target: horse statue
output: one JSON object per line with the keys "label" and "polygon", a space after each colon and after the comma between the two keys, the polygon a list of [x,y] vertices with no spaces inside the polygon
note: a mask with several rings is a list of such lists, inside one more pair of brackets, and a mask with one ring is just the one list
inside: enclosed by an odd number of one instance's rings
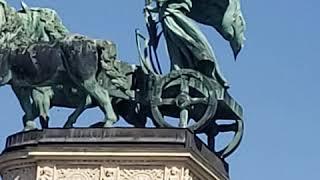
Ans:
{"label": "horse statue", "polygon": [[[22,10],[16,11],[8,5],[5,1],[1,0],[0,3],[0,26],[1,40],[0,55],[0,85],[10,84],[15,93],[25,114],[23,118],[24,126],[24,130],[31,130],[35,128],[34,119],[40,115],[41,124],[43,128],[48,127],[48,120],[47,111],[53,105],[77,108],[69,118],[65,126],[70,127],[83,110],[88,107],[99,106],[105,115],[103,127],[110,127],[116,122],[118,118],[113,109],[108,89],[102,87],[96,78],[102,71],[106,72],[114,84],[121,88],[125,83],[121,81],[121,74],[114,78],[114,71],[106,70],[104,67],[115,60],[115,49],[114,44],[109,41],[97,40],[93,40],[84,36],[70,34],[61,22],[56,12],[50,9],[44,8],[29,8],[26,4],[22,3]],[[69,99],[71,93],[65,91],[67,90],[76,91],[73,95],[75,100]],[[128,100],[130,92],[125,91],[126,97]],[[66,100],[61,98],[69,97]]]}
{"label": "horse statue", "polygon": [[[100,55],[105,61],[100,61],[101,65],[101,70],[96,77],[100,84],[103,88],[108,89],[110,95],[110,99],[118,120],[120,114],[127,122],[137,127],[145,127],[146,117],[141,115],[140,113],[136,111],[136,103],[133,101],[134,95],[132,90],[133,86],[133,78],[136,68],[137,67],[115,59],[116,55],[115,45],[112,42],[100,40],[96,40],[104,50],[103,55]],[[66,128],[72,128],[78,118],[85,109],[96,107],[100,107],[97,101],[78,87],[73,83],[70,84],[66,83],[64,84],[33,88],[31,97],[33,101],[32,111],[33,119],[37,118],[39,115],[40,121],[45,123],[41,127],[48,127],[49,113],[49,109],[54,106],[59,107],[75,108],[74,112],[69,116],[67,121],[63,127]],[[101,122],[94,125],[94,126],[101,125]]]}

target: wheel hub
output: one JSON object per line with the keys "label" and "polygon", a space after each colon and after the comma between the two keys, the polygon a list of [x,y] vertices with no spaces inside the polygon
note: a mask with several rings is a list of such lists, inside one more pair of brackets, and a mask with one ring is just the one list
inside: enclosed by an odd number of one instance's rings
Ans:
{"label": "wheel hub", "polygon": [[191,99],[189,95],[185,93],[182,93],[180,94],[176,97],[175,102],[178,108],[179,107],[181,109],[185,109],[187,107],[191,104]]}

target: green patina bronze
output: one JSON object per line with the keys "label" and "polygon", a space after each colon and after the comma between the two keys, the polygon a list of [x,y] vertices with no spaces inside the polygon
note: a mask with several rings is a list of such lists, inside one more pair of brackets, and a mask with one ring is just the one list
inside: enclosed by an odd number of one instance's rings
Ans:
{"label": "green patina bronze", "polygon": [[[146,38],[137,31],[137,41],[140,57],[140,65],[132,65],[117,59],[116,45],[110,41],[94,39],[81,35],[70,33],[54,10],[46,8],[30,8],[25,3],[21,3],[21,10],[16,10],[9,6],[5,0],[0,0],[0,85],[10,84],[15,93],[25,114],[23,117],[24,131],[36,129],[35,119],[39,116],[42,128],[48,128],[49,111],[52,106],[66,107],[75,109],[66,122],[63,128],[72,128],[81,113],[88,108],[99,107],[105,116],[102,122],[95,123],[92,127],[112,127],[118,120],[120,116],[136,127],[146,127],[147,118],[152,119],[156,127],[163,127],[188,128],[197,133],[204,133],[208,135],[208,144],[210,148],[224,158],[232,153],[238,146],[241,140],[243,132],[243,119],[242,108],[228,93],[228,85],[220,70],[212,48],[205,36],[196,23],[212,26],[229,42],[235,59],[243,46],[245,26],[245,22],[241,12],[239,0],[146,0],[144,8],[146,23],[150,36]],[[166,41],[172,70],[167,74],[162,75],[157,50],[159,41],[163,34]],[[234,132],[234,138],[231,143],[219,151],[215,150],[214,139],[219,132]],[[233,124],[223,125],[217,124],[218,119],[233,120]],[[166,116],[177,118],[177,124],[172,123]],[[146,45],[141,46],[141,38]],[[157,32],[160,26],[163,33]]]}
{"label": "green patina bronze", "polygon": [[65,37],[69,34],[69,32],[60,19],[58,15],[54,10],[47,8],[29,8],[26,4],[22,2],[22,9],[18,11],[7,5],[7,3],[3,0],[1,0],[0,3],[3,7],[0,11],[1,15],[0,32],[1,33],[0,40],[1,45],[13,49],[19,49],[22,47],[26,47],[32,43],[44,41],[53,41],[61,39]]}
{"label": "green patina bronze", "polygon": [[[179,68],[188,68],[197,70],[210,77],[216,78],[222,85],[227,86],[226,81],[221,72],[211,46],[204,35],[194,21],[197,21],[203,24],[213,26],[225,39],[229,41],[235,57],[237,56],[243,45],[244,37],[245,23],[240,8],[240,4],[239,0],[154,0],[156,4],[154,6],[151,1],[146,1],[146,19],[152,19],[148,25],[152,24],[153,16],[154,12],[158,14],[158,20],[162,26],[164,36],[166,40],[171,62],[171,69],[175,69],[178,65]],[[156,34],[155,26],[151,26],[151,34]],[[159,37],[153,36],[154,39]],[[153,41],[158,42],[158,40],[154,40]]]}

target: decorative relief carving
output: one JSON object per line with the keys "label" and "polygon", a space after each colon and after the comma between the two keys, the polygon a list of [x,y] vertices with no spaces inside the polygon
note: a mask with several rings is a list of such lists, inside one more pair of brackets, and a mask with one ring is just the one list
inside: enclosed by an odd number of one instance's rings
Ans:
{"label": "decorative relief carving", "polygon": [[37,180],[53,180],[54,174],[54,169],[53,167],[45,166],[39,166],[38,169],[38,173]]}
{"label": "decorative relief carving", "polygon": [[116,168],[108,168],[102,167],[101,169],[102,173],[101,171],[101,178],[99,179],[104,180],[117,180],[118,169]]}
{"label": "decorative relief carving", "polygon": [[177,164],[177,166],[166,166],[163,161],[161,166],[160,163],[156,165],[155,161],[146,163],[144,165],[139,161],[131,161],[129,166],[126,160],[125,166],[121,161],[115,163],[113,160],[112,163],[104,161],[67,161],[70,166],[66,165],[60,165],[65,163],[65,161],[49,161],[44,163],[42,161],[36,170],[36,165],[33,167],[24,167],[20,169],[15,169],[9,170],[3,174],[3,180],[73,180],[199,180],[204,178],[196,177],[192,171],[181,164]]}
{"label": "decorative relief carving", "polygon": [[182,168],[179,168],[175,166],[171,167],[167,167],[166,170],[166,180],[182,180]]}
{"label": "decorative relief carving", "polygon": [[196,178],[193,178],[193,176],[190,171],[189,169],[185,169],[184,172],[183,180],[196,180]]}
{"label": "decorative relief carving", "polygon": [[17,169],[13,169],[6,171],[3,175],[3,179],[6,180],[34,180],[35,176],[36,168],[34,167],[24,167],[22,168]]}
{"label": "decorative relief carving", "polygon": [[78,167],[72,168],[68,168],[58,167],[55,176],[56,178],[57,176],[57,180],[100,180],[100,169],[98,168],[84,168]]}
{"label": "decorative relief carving", "polygon": [[154,167],[152,170],[150,167],[146,166],[147,167],[140,167],[138,168],[134,167],[130,167],[122,168],[120,171],[120,179],[118,180],[163,180],[164,178],[164,168],[162,167]]}

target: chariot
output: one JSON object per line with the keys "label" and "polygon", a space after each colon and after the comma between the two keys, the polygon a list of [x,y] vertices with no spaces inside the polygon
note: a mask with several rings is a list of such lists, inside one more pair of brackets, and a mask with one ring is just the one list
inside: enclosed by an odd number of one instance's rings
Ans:
{"label": "chariot", "polygon": [[[130,84],[127,89],[120,89],[112,83],[112,79],[106,77],[107,73],[100,73],[98,80],[102,86],[108,89],[110,96],[122,103],[125,102],[133,109],[140,119],[136,119],[133,121],[140,121],[147,117],[151,119],[156,127],[165,128],[187,128],[198,134],[206,134],[208,138],[208,146],[222,157],[226,157],[232,153],[239,145],[243,134],[243,111],[241,106],[231,96],[226,88],[222,86],[214,79],[210,78],[195,70],[189,69],[184,69],[174,70],[164,75],[149,73],[144,70],[143,62],[141,66],[133,66],[121,61],[116,61],[112,63],[121,73],[126,75],[126,80],[125,84]],[[224,133],[233,131],[234,135],[232,141],[226,147],[221,150],[215,150],[215,137],[220,133]],[[223,120],[223,124],[219,123],[218,120]]]}

